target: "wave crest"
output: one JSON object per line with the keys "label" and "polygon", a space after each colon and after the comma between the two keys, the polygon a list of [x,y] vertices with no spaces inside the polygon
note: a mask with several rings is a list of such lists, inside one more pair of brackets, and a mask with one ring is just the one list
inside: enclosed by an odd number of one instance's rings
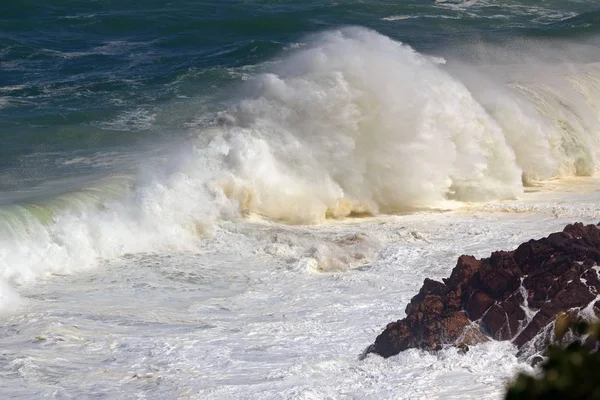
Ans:
{"label": "wave crest", "polygon": [[325,219],[446,205],[449,200],[480,201],[515,198],[523,192],[523,182],[573,175],[591,175],[597,171],[600,142],[600,68],[597,64],[544,66],[537,64],[496,66],[500,73],[489,66],[464,65],[451,60],[446,65],[376,32],[360,28],[350,28],[319,34],[289,56],[268,65],[269,69],[248,81],[231,107],[215,117],[213,123],[200,130],[195,138],[165,159],[147,161],[138,175],[109,200],[100,198],[97,191],[60,200],[61,207],[42,205],[36,208],[20,206],[0,210],[0,300],[14,297],[1,281],[18,284],[55,272],[71,272],[123,254],[164,249],[197,249],[199,236],[211,230],[218,221],[253,214],[291,223],[318,223]]}
{"label": "wave crest", "polygon": [[244,149],[233,151],[235,161],[229,165],[236,175],[255,189],[251,210],[274,218],[282,218],[277,202],[301,204],[305,208],[314,205],[317,220],[326,215],[326,210],[341,201],[355,203],[372,213],[402,210],[409,208],[435,206],[449,198],[470,201],[516,197],[521,191],[521,171],[499,125],[473,97],[465,86],[445,72],[435,63],[406,46],[374,32],[356,28],[322,34],[311,47],[281,62],[274,71],[257,77],[250,85],[251,96],[228,113],[228,120],[234,124],[226,129],[232,143],[243,142]]}

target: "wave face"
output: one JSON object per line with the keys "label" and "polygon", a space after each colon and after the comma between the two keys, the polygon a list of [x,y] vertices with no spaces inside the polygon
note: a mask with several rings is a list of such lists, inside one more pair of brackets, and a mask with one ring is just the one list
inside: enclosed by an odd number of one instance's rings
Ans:
{"label": "wave face", "polygon": [[288,54],[267,64],[244,83],[224,110],[202,116],[192,138],[144,161],[136,174],[102,180],[90,188],[30,204],[7,205],[0,210],[0,296],[6,305],[18,300],[11,288],[51,273],[70,272],[96,265],[102,260],[132,253],[164,249],[195,250],[202,241],[199,237],[218,226],[218,222],[251,214],[289,223],[319,223],[325,219],[444,206],[450,201],[483,201],[515,198],[522,193],[524,183],[565,176],[594,174],[598,168],[600,100],[600,66],[593,63],[543,63],[530,59],[514,65],[503,55],[504,65],[477,65],[427,56],[374,31],[360,27],[329,31],[310,37]]}
{"label": "wave face", "polygon": [[[273,72],[261,74],[249,84],[250,95],[224,117],[234,125],[224,129],[234,143],[241,142],[243,150],[236,150],[233,165],[237,179],[254,194],[247,204],[249,210],[277,219],[298,220],[302,222],[318,220],[329,213],[338,217],[354,211],[372,213],[435,205],[448,198],[469,201],[509,198],[519,195],[521,188],[521,171],[499,125],[473,97],[465,86],[446,73],[435,63],[406,46],[368,30],[353,28],[319,35],[310,46],[278,64]],[[309,216],[298,215],[291,203],[308,212]],[[343,210],[335,208],[341,204],[351,208]]]}

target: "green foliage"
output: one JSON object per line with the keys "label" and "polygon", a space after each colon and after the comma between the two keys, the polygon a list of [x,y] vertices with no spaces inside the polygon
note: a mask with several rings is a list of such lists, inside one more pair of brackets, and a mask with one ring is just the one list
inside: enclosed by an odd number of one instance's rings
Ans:
{"label": "green foliage", "polygon": [[[506,395],[506,400],[548,400],[552,399],[595,400],[600,400],[600,353],[591,350],[589,346],[577,341],[564,348],[557,346],[548,347],[547,360],[543,363],[540,377],[534,377],[521,373],[509,388]],[[589,334],[588,344],[592,342],[596,343],[600,335],[600,323],[590,325],[582,320],[574,323],[569,323],[569,328],[565,329],[559,325],[567,323],[565,319],[557,321],[557,335],[561,340],[567,329],[578,335]]]}

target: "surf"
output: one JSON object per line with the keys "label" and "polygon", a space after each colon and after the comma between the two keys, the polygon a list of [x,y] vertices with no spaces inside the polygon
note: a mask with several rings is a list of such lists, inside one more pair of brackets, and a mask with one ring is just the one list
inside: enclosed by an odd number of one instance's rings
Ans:
{"label": "surf", "polygon": [[531,62],[518,69],[510,65],[477,65],[422,54],[407,45],[365,28],[352,27],[320,33],[306,38],[301,46],[261,66],[260,70],[239,87],[221,111],[201,118],[205,122],[194,128],[190,140],[169,149],[168,153],[141,161],[138,171],[119,184],[117,195],[106,196],[104,190],[72,192],[54,199],[2,208],[0,219],[0,297],[5,308],[18,303],[14,288],[53,274],[71,273],[98,265],[100,261],[134,253],[168,250],[197,251],[200,242],[223,222],[255,216],[286,224],[318,224],[330,219],[450,207],[463,203],[518,199],[526,186],[545,180],[571,176],[592,176],[598,168],[600,102],[600,71],[597,64],[559,62],[547,65]]}

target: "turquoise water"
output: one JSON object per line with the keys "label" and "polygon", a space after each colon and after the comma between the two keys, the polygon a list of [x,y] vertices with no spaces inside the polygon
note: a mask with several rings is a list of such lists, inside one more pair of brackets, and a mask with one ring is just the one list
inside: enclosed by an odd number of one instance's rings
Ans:
{"label": "turquoise water", "polygon": [[[308,35],[345,26],[368,27],[425,53],[441,54],[473,41],[506,44],[524,37],[553,39],[566,37],[577,40],[598,32],[600,18],[594,1],[406,1],[149,1],[126,2],[105,0],[93,1],[29,1],[5,1],[0,8],[0,178],[0,201],[12,202],[29,199],[33,190],[38,198],[70,190],[93,178],[111,173],[131,163],[131,154],[154,144],[174,141],[189,134],[189,125],[203,115],[217,111],[229,100],[228,90],[241,83],[245,72],[281,54]],[[69,183],[56,184],[54,189],[48,188],[48,181],[68,179]],[[93,160],[85,163],[68,163],[79,156]]]}

